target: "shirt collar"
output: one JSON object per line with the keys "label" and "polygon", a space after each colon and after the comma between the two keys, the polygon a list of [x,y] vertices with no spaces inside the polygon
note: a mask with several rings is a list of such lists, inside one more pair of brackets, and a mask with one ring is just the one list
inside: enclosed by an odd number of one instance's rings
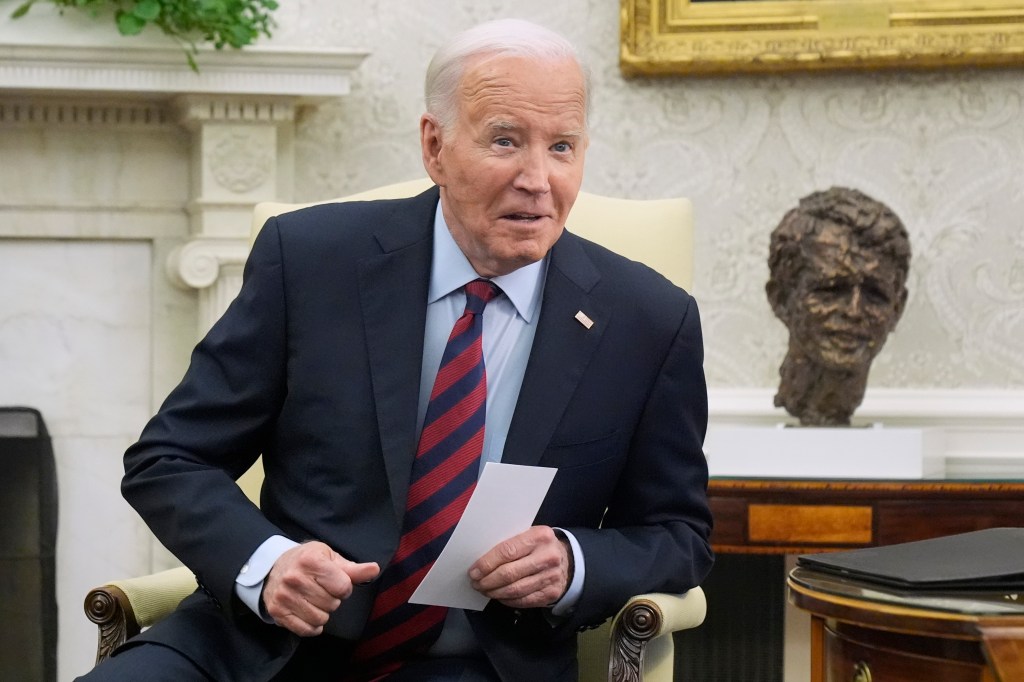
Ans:
{"label": "shirt collar", "polygon": [[[467,258],[458,246],[451,234],[443,215],[440,202],[438,202],[434,221],[433,256],[427,304],[435,302],[479,277]],[[500,287],[514,306],[517,312],[527,323],[531,323],[539,305],[539,295],[549,256],[546,255],[542,260],[524,266],[508,274],[496,277],[491,280]]]}

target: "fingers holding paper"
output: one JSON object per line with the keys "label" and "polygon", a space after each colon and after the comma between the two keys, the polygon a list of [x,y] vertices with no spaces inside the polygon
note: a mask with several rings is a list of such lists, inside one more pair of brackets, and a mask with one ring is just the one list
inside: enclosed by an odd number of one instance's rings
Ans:
{"label": "fingers holding paper", "polygon": [[551,606],[565,594],[572,577],[572,557],[568,543],[559,537],[552,528],[545,526],[535,526],[495,546],[474,563],[469,572],[470,581],[475,590],[512,608],[532,608]]}

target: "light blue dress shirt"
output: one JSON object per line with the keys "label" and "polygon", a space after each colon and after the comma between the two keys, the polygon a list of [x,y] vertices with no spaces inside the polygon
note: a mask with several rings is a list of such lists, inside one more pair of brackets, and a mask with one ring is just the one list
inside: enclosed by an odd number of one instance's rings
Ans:
{"label": "light blue dress shirt", "polygon": [[[548,258],[491,279],[505,293],[488,303],[483,315],[483,352],[487,376],[486,425],[481,464],[500,461],[528,361],[539,318]],[[428,295],[418,411],[417,434],[421,431],[433,384],[448,337],[455,322],[464,313],[465,297],[462,287],[479,276],[450,234],[439,203],[435,214],[432,265]],[[281,536],[273,536],[263,543],[242,568],[236,580],[236,593],[247,606],[268,622],[273,622],[261,609],[260,598],[264,581],[277,558],[297,543]],[[443,632],[430,652],[439,655],[463,655],[478,648],[463,611],[450,608]],[[574,557],[574,576],[566,593],[550,610],[554,616],[565,615],[574,606],[582,590],[585,571],[581,549],[571,533],[566,532]]]}

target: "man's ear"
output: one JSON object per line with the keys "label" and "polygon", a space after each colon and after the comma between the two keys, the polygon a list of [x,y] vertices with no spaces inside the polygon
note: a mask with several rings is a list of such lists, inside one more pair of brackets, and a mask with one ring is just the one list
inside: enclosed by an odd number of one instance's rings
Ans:
{"label": "man's ear", "polygon": [[899,300],[895,309],[895,313],[890,324],[890,333],[894,328],[905,310],[908,299],[909,292],[906,286],[904,286],[901,291]]}
{"label": "man's ear", "polygon": [[775,315],[785,323],[787,319],[787,312],[785,308],[785,297],[779,282],[774,279],[770,279],[766,284],[766,294],[771,307]]}
{"label": "man's ear", "polygon": [[435,184],[439,186],[446,186],[442,161],[443,139],[443,130],[436,117],[428,113],[421,115],[420,124],[420,135],[422,159],[425,170]]}

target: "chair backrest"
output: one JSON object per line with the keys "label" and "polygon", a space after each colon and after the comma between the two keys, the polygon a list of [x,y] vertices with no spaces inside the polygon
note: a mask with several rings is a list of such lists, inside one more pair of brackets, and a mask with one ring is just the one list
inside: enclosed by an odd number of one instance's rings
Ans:
{"label": "chair backrest", "polygon": [[[679,286],[689,288],[692,282],[693,266],[693,225],[691,201],[681,198],[642,200],[621,199],[581,192],[567,220],[567,228],[574,233],[604,246],[628,258],[645,263]],[[265,202],[258,204],[254,210],[251,234],[253,238],[271,216],[319,203],[411,197],[431,187],[431,181],[425,178],[385,186],[338,199],[300,204]]]}
{"label": "chair backrest", "polygon": [[[581,192],[567,220],[567,228],[574,233],[602,245],[630,259],[645,263],[679,286],[687,288],[691,285],[693,270],[693,223],[691,201],[683,198],[652,200],[621,199]],[[272,202],[261,202],[254,208],[251,235],[252,240],[270,217],[315,204],[347,201],[401,198],[415,196],[432,185],[428,177],[389,185],[341,198],[303,204]],[[257,462],[238,482],[250,499],[258,502],[263,473],[261,462]]]}

